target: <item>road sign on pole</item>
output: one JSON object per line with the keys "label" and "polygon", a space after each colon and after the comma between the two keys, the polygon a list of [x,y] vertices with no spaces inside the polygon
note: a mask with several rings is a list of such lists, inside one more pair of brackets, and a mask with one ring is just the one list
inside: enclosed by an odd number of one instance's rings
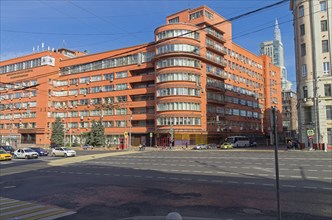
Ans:
{"label": "road sign on pole", "polygon": [[310,136],[308,137],[313,136],[315,135],[315,134],[314,130],[307,130],[307,136]]}

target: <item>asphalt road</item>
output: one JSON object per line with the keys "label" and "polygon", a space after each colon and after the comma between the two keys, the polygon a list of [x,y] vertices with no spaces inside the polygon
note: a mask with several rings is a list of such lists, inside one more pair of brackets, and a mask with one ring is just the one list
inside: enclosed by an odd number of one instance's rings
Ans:
{"label": "asphalt road", "polygon": [[[211,151],[174,151],[116,152],[110,153],[89,151],[79,152],[77,158],[53,158],[49,157],[36,160],[25,160],[1,163],[1,177],[0,181],[1,197],[55,206],[77,212],[62,219],[118,219],[135,216],[165,216],[168,212],[176,211],[185,216],[205,217],[221,219],[276,219],[276,197],[274,151],[236,150],[227,151],[219,150]],[[331,152],[283,151],[279,153],[280,191],[282,219],[331,219],[332,215],[332,165]]]}

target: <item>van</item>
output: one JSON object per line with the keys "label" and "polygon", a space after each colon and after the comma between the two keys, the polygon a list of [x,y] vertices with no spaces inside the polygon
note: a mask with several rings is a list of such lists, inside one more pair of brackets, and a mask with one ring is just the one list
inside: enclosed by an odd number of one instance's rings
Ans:
{"label": "van", "polygon": [[249,147],[250,145],[249,138],[245,136],[230,136],[225,139],[225,142],[231,143],[234,148],[237,147]]}

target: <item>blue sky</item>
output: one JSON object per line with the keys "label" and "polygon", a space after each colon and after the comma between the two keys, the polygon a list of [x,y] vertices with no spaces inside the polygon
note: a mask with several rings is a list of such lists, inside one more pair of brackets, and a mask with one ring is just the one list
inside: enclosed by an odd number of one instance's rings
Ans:
{"label": "blue sky", "polygon": [[[45,47],[56,48],[64,47],[75,50],[87,50],[90,54],[149,42],[153,41],[153,30],[166,22],[166,16],[185,9],[206,5],[221,15],[229,19],[237,15],[277,2],[279,0],[221,0],[207,1],[189,0],[185,1],[159,0],[138,0],[134,1],[126,0],[119,1],[109,0],[41,0],[37,1],[23,0],[0,0],[1,31],[0,46],[0,59],[3,60],[31,53],[33,48],[44,43]],[[273,33],[275,18],[278,18],[285,52],[285,64],[288,70],[289,80],[295,84],[295,62],[292,19],[292,14],[288,2],[271,9],[233,21],[233,41],[243,47],[256,54],[259,54],[259,42],[273,40]]]}

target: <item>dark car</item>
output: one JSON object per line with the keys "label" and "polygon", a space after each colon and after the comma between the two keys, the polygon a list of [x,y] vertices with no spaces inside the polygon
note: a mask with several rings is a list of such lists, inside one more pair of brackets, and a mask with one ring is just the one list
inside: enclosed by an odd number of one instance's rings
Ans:
{"label": "dark car", "polygon": [[35,147],[31,147],[32,150],[38,153],[39,156],[47,156],[49,154],[48,151],[44,150],[46,149]]}
{"label": "dark car", "polygon": [[0,146],[0,149],[2,149],[11,154],[14,155],[14,151],[16,150],[12,147],[8,145],[2,145],[4,146]]}
{"label": "dark car", "polygon": [[56,148],[61,146],[59,144],[51,143],[50,147],[48,148]]}

